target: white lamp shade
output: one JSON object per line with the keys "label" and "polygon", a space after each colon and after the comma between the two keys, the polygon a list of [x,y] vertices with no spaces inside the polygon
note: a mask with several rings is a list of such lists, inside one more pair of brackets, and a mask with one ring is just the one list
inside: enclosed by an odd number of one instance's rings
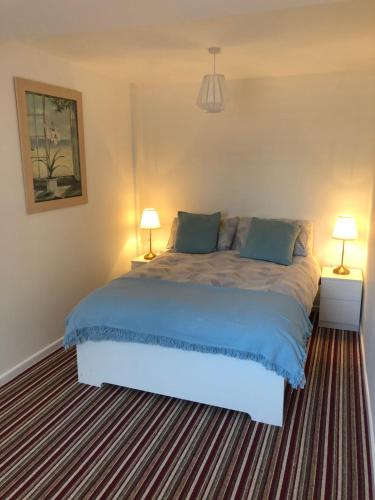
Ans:
{"label": "white lamp shade", "polygon": [[203,79],[197,100],[197,104],[200,108],[206,112],[211,113],[217,113],[223,111],[225,108],[225,79],[224,75],[220,74],[208,74],[203,77]]}
{"label": "white lamp shade", "polygon": [[140,228],[145,229],[153,229],[160,228],[160,223],[158,214],[155,208],[145,208],[143,211],[141,219]]}
{"label": "white lamp shade", "polygon": [[338,216],[336,222],[335,227],[333,233],[333,238],[344,240],[353,240],[357,238],[357,232],[356,225],[354,217],[350,216],[342,215],[344,216]]}

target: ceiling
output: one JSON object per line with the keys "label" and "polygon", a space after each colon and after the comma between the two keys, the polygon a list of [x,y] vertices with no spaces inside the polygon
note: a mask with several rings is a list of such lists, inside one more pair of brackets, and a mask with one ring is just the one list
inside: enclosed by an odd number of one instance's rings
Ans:
{"label": "ceiling", "polygon": [[375,0],[330,1],[326,0],[204,0],[189,0],[98,0],[0,0],[0,41],[19,41],[33,45],[43,50],[79,63],[101,73],[141,84],[193,82],[199,81],[203,73],[211,71],[211,62],[205,49],[212,44],[222,46],[222,52],[217,62],[218,72],[224,72],[229,79],[308,74],[356,69],[375,65]]}

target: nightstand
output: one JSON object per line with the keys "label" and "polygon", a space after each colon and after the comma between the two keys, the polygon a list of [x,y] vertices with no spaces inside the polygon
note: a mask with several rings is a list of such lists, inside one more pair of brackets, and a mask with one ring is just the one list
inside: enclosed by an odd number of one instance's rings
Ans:
{"label": "nightstand", "polygon": [[148,263],[152,261],[144,259],[144,255],[143,255],[135,257],[131,261],[131,270],[133,270]]}
{"label": "nightstand", "polygon": [[333,273],[333,267],[323,267],[321,278],[320,303],[319,320],[319,326],[355,331],[359,331],[359,326],[361,309],[363,278],[362,271],[358,269],[351,269],[350,275],[338,275]]}

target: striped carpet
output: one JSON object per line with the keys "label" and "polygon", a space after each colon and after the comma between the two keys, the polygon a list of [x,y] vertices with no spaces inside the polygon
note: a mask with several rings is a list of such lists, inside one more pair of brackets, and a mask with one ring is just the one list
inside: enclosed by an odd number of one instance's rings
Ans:
{"label": "striped carpet", "polygon": [[353,333],[316,328],[316,317],[314,333],[310,342],[307,369],[308,384],[304,390],[286,390],[285,425],[280,428],[252,422],[247,415],[240,413],[108,385],[100,389],[78,384],[74,351],[66,352],[61,349],[30,369],[0,390],[0,499],[86,498],[163,499],[244,499],[371,499],[373,495],[360,345],[358,336]]}

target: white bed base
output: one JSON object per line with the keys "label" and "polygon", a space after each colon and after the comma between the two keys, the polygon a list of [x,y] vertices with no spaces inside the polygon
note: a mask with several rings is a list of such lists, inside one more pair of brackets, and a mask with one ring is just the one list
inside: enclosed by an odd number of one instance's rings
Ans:
{"label": "white bed base", "polygon": [[283,412],[285,383],[283,378],[272,371],[265,369],[260,363],[214,354],[209,354],[145,344],[109,341],[88,341],[77,345],[78,376],[79,382],[100,387],[103,382],[131,388],[244,412],[250,415],[252,419],[259,422],[281,426],[283,422]]}

